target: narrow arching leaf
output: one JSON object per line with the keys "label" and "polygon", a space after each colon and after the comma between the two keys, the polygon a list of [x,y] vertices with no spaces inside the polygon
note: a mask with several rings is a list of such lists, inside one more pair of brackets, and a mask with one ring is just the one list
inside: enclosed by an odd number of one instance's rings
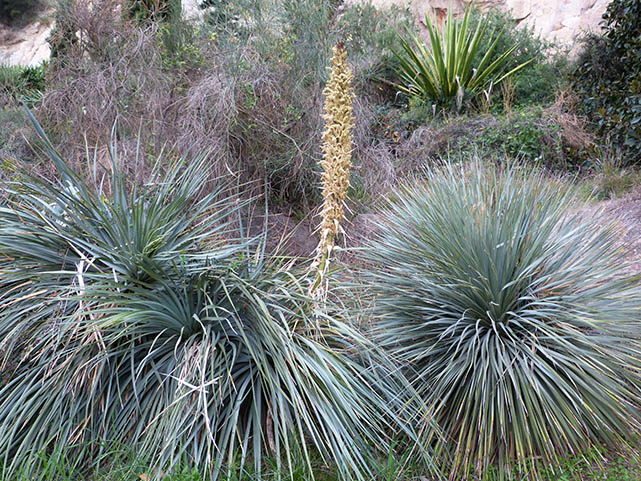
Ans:
{"label": "narrow arching leaf", "polygon": [[[217,160],[203,156],[168,164],[160,161],[146,184],[132,187],[120,173],[116,146],[112,146],[113,168],[105,190],[78,176],[55,154],[61,180],[29,179],[12,185],[0,212],[0,363],[10,371],[8,384],[0,386],[0,480],[14,480],[16,473],[37,480],[43,453],[62,451],[85,471],[105,456],[104,446],[113,443],[126,446],[152,468],[148,477],[158,479],[185,463],[212,480],[249,473],[255,478],[290,477],[296,460],[302,459],[311,478],[314,454],[337,469],[343,479],[373,479],[372,458],[390,451],[397,436],[427,448],[416,450],[432,472],[431,447],[422,442],[411,421],[430,417],[428,410],[390,360],[344,320],[346,313],[330,304],[321,312],[305,293],[304,274],[280,257],[265,255],[260,243],[240,235],[234,225],[247,196],[230,195],[226,179],[210,179],[208,166]],[[274,458],[283,471],[265,472]],[[425,437],[439,437],[430,422]]]}

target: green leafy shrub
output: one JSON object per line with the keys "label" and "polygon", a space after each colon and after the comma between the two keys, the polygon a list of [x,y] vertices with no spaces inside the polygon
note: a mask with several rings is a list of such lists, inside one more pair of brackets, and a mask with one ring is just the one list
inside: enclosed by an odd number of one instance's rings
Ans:
{"label": "green leafy shrub", "polygon": [[516,106],[540,105],[549,103],[554,100],[556,94],[561,87],[567,67],[567,63],[561,55],[545,62],[531,64],[530,68],[520,72],[512,79]]}
{"label": "green leafy shrub", "polygon": [[[470,22],[471,11],[468,7],[462,20],[454,21],[450,10],[445,24],[440,35],[427,13],[425,19],[430,37],[431,51],[418,36],[412,35],[410,40],[401,40],[401,51],[397,53],[401,82],[400,89],[411,97],[424,102],[430,100],[449,106],[456,106],[457,112],[461,109],[465,96],[473,98],[493,88],[535,60],[531,58],[507,71],[507,62],[520,44],[515,44],[502,51],[496,50],[502,34],[487,37],[489,22],[484,19],[480,20],[474,29]],[[484,50],[483,56],[478,60],[478,54]],[[488,42],[489,46],[480,47]]]}
{"label": "green leafy shrub", "polygon": [[597,152],[593,143],[592,135],[588,132],[582,119],[564,111],[563,102],[546,108],[534,107],[520,109],[504,115],[479,115],[467,117],[460,116],[445,122],[434,122],[427,126],[419,127],[408,140],[403,140],[399,146],[399,156],[405,161],[422,165],[427,161],[438,161],[443,158],[468,159],[474,155],[485,161],[493,163],[507,159],[517,159],[524,164],[537,165],[556,171],[568,171],[574,173],[579,169],[590,167]]}
{"label": "green leafy shrub", "polygon": [[529,170],[511,168],[502,170],[477,163],[467,167],[449,165],[441,172],[428,172],[425,181],[400,189],[381,220],[379,234],[364,253],[372,269],[366,273],[374,305],[374,331],[377,339],[406,370],[416,390],[435,408],[436,418],[446,435],[445,449],[453,455],[442,462],[444,469],[464,479],[493,465],[503,473],[515,466],[536,475],[532,459],[557,467],[561,457],[602,445],[617,445],[637,438],[640,426],[638,405],[641,386],[640,323],[641,298],[636,279],[623,273],[624,257],[617,245],[618,231],[571,212],[573,196],[564,185]]}
{"label": "green leafy shrub", "polygon": [[0,342],[2,364],[17,358],[8,383],[0,388],[0,447],[3,479],[11,479],[16,470],[32,475],[41,467],[39,454],[64,451],[65,460],[85,468],[105,454],[101,449],[107,442],[123,443],[150,465],[155,477],[177,465],[191,465],[213,480],[228,470],[240,474],[246,465],[259,480],[267,458],[273,458],[278,472],[292,469],[293,459],[302,459],[309,468],[312,449],[348,479],[372,477],[369,466],[374,449],[389,450],[393,435],[413,435],[403,416],[415,416],[411,391],[359,334],[328,312],[317,311],[291,264],[261,254],[262,249],[230,226],[243,202],[222,195],[223,181],[209,182],[209,159],[201,158],[187,164],[184,159],[154,173],[142,188],[129,189],[115,156],[108,175],[101,176],[97,164],[92,185],[78,177],[48,143],[46,147],[60,178],[58,183],[35,178],[12,186],[7,204],[0,208]]}
{"label": "green leafy shrub", "polygon": [[[490,58],[490,62],[498,59],[501,53],[516,45],[515,49],[506,61],[504,69],[509,71],[531,60],[526,66],[514,74],[510,80],[514,91],[514,105],[519,106],[548,103],[553,100],[556,92],[560,85],[566,66],[565,55],[558,55],[547,58],[552,45],[541,38],[535,32],[533,27],[522,26],[510,15],[497,9],[492,9],[482,12],[477,9],[472,9],[471,28],[486,22],[491,35],[489,41],[481,43],[475,60],[479,62],[492,44],[492,40],[496,38],[498,42]],[[493,88],[495,94],[500,94],[500,88]]]}
{"label": "green leafy shrub", "polygon": [[586,38],[571,77],[573,87],[583,99],[579,107],[589,117],[597,131],[630,163],[641,163],[641,61],[641,3],[637,0],[616,0],[610,3],[603,17],[604,32],[602,36],[591,35]]}
{"label": "green leafy shrub", "polygon": [[[545,62],[545,57],[551,45],[540,37],[533,28],[526,25],[520,25],[510,14],[495,8],[483,11],[472,7],[470,23],[471,28],[475,28],[479,25],[486,25],[490,34],[489,39],[498,40],[489,60],[492,62],[498,59],[502,53],[515,46],[516,47],[506,62],[505,68],[509,71],[534,58],[533,64],[528,65],[521,73],[521,75],[537,63]],[[479,60],[488,52],[492,42],[486,42],[479,46],[479,50],[475,59]]]}
{"label": "green leafy shrub", "polygon": [[199,47],[199,43],[197,31],[193,25],[179,17],[176,17],[158,27],[162,44],[161,55],[162,68],[166,71],[173,73],[187,74],[204,66],[204,57]]}
{"label": "green leafy shrub", "polygon": [[507,116],[488,119],[488,123],[480,130],[473,133],[473,140],[461,138],[452,143],[452,151],[466,151],[468,155],[476,153],[480,156],[487,159],[505,157],[521,160],[532,165],[543,164],[552,168],[564,168],[568,167],[564,150],[564,144],[562,136],[562,127],[552,119],[543,117],[541,110],[527,110],[516,112]]}
{"label": "green leafy shrub", "polygon": [[22,19],[36,11],[42,7],[42,3],[41,0],[4,0],[0,5],[0,23],[9,24]]}

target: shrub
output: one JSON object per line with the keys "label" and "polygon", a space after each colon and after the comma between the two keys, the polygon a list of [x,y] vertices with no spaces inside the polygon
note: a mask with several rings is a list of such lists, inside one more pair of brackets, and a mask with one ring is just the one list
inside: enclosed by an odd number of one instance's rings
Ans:
{"label": "shrub", "polygon": [[20,20],[42,7],[41,0],[3,0],[2,4],[0,4],[0,24],[10,24],[18,20]]}
{"label": "shrub", "polygon": [[181,9],[181,0],[127,0],[126,7],[126,15],[139,22],[146,22],[151,20],[168,21],[172,18],[180,15]]}
{"label": "shrub", "polygon": [[638,406],[641,384],[640,331],[639,316],[641,300],[636,278],[623,275],[624,256],[617,246],[618,231],[602,226],[599,219],[585,219],[571,212],[573,198],[562,183],[516,167],[503,170],[475,163],[470,168],[448,165],[442,172],[430,171],[424,181],[400,189],[382,219],[379,234],[365,252],[372,269],[366,274],[372,297],[376,338],[406,370],[415,388],[436,409],[436,418],[445,433],[452,458],[442,463],[452,476],[466,476],[495,464],[501,473],[518,462],[519,468],[536,475],[534,458],[557,467],[561,457],[603,444],[612,445],[632,440],[640,428]]}
{"label": "shrub", "polygon": [[450,151],[458,152],[468,156],[476,154],[485,159],[507,158],[518,159],[531,165],[544,165],[549,168],[558,169],[568,168],[572,164],[566,154],[562,127],[558,121],[550,116],[544,115],[541,109],[533,109],[515,112],[506,116],[499,116],[485,119],[484,123],[478,119],[470,121],[476,124],[476,129],[470,128],[467,136],[463,135],[454,139],[450,144]]}
{"label": "shrub", "polygon": [[[486,35],[489,24],[487,20],[481,20],[474,29],[470,23],[470,11],[468,7],[462,20],[454,21],[450,11],[440,35],[433,25],[428,13],[425,18],[430,37],[431,51],[415,34],[410,41],[404,39],[401,43],[402,50],[397,55],[400,65],[399,72],[402,82],[399,87],[411,97],[423,101],[431,100],[450,106],[455,104],[457,111],[461,109],[465,94],[472,98],[493,87],[525,67],[535,59],[531,58],[509,70],[506,70],[507,62],[519,45],[515,44],[503,51],[497,51],[496,47],[501,37],[500,33],[489,42],[489,47],[480,48],[488,40]],[[480,60],[476,57],[482,50],[486,50]],[[491,59],[496,50],[497,58]]]}
{"label": "shrub", "polygon": [[[395,28],[409,20],[406,10],[377,11],[371,6],[351,6],[339,11],[332,0],[309,0],[294,2],[251,2],[247,0],[229,0],[225,5],[240,14],[236,26],[190,25],[152,22],[145,26],[123,19],[112,0],[105,0],[105,10],[89,9],[86,2],[60,0],[61,29],[59,38],[65,46],[49,70],[47,91],[36,114],[67,161],[80,166],[85,154],[85,135],[89,147],[107,144],[115,119],[119,119],[119,148],[125,166],[131,171],[145,168],[144,163],[135,164],[135,151],[139,140],[144,153],[153,158],[164,148],[165,154],[183,156],[187,150],[220,152],[219,175],[231,171],[242,182],[252,182],[258,192],[264,189],[272,205],[290,202],[306,209],[320,200],[318,161],[321,157],[322,91],[327,78],[330,48],[337,38],[344,38],[348,51],[348,61],[355,74],[356,103],[355,160],[376,158],[369,148],[372,140],[367,129],[370,103],[394,98],[395,92],[382,89],[376,78],[391,75],[385,57],[391,55],[389,41],[396,38]],[[73,42],[77,31],[81,32],[82,42]]]}
{"label": "shrub", "polygon": [[[533,60],[510,78],[514,92],[514,104],[518,106],[546,103],[552,101],[563,77],[565,55],[552,56],[548,58],[552,45],[541,38],[535,32],[534,28],[517,24],[517,20],[510,15],[494,8],[483,12],[477,9],[473,9],[470,23],[472,28],[485,22],[490,33],[490,39],[480,45],[476,58],[476,63],[480,61],[492,44],[491,40],[496,39],[497,43],[490,58],[490,63],[498,59],[501,53],[516,45],[517,47],[506,61],[504,69],[509,71],[530,60]],[[500,94],[500,89],[494,88],[494,94]]]}
{"label": "shrub", "polygon": [[[503,162],[508,158],[532,166],[540,166],[553,171],[575,173],[580,169],[589,168],[598,152],[583,119],[566,111],[572,100],[561,96],[558,101],[546,108],[534,107],[518,109],[506,115],[478,115],[467,117],[457,117],[444,122],[434,122],[416,129],[408,138],[396,143],[396,154],[410,169],[446,158],[464,161],[473,156],[490,163]],[[402,134],[401,125],[392,123],[391,128],[396,127]]]}
{"label": "shrub", "polygon": [[[0,344],[3,363],[18,358],[7,385],[0,388],[0,448],[3,479],[11,479],[18,468],[28,476],[39,468],[39,454],[62,452],[77,466],[86,466],[103,456],[102,447],[111,442],[127,445],[152,467],[154,477],[186,463],[215,480],[221,472],[251,469],[259,480],[267,457],[273,457],[278,472],[292,467],[293,458],[310,461],[310,450],[316,450],[324,463],[334,463],[345,478],[366,478],[373,449],[389,450],[392,435],[412,432],[400,412],[413,416],[411,392],[355,331],[328,312],[317,312],[290,264],[266,257],[229,224],[243,203],[234,197],[220,197],[222,181],[210,182],[206,157],[187,164],[182,160],[155,174],[140,189],[128,189],[115,156],[106,176],[94,170],[95,188],[78,177],[48,143],[47,150],[60,176],[60,183],[34,179],[13,186],[7,204],[0,209]],[[366,359],[377,359],[372,367]]]}
{"label": "shrub", "polygon": [[586,38],[571,77],[573,86],[582,98],[579,107],[591,120],[598,133],[608,140],[620,155],[632,163],[641,163],[641,62],[641,3],[637,0],[616,0],[610,3],[603,17],[604,32],[602,36],[591,35]]}
{"label": "shrub", "polygon": [[259,8],[246,0],[202,0],[199,4],[199,8],[205,12],[205,21],[214,28],[215,32],[221,32],[233,34],[244,33],[245,27],[240,20],[250,12],[252,13],[252,7]]}
{"label": "shrub", "polygon": [[400,50],[400,39],[397,32],[413,26],[413,16],[408,8],[401,8],[395,5],[385,9],[378,9],[370,3],[359,2],[345,6],[337,18],[334,27],[336,31],[335,36],[346,44],[349,62],[356,75],[356,90],[375,98],[377,103],[393,102],[396,96],[396,89],[391,88],[394,81],[398,80],[396,72],[398,67],[397,59],[393,54],[393,50]]}

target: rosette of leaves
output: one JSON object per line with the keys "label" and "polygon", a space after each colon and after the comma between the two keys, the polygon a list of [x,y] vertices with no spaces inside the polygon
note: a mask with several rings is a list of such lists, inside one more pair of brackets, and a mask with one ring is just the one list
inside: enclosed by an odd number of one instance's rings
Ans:
{"label": "rosette of leaves", "polygon": [[441,447],[452,455],[441,465],[453,477],[467,477],[494,465],[503,474],[516,469],[536,475],[537,466],[558,466],[563,455],[580,455],[599,445],[615,446],[633,440],[639,432],[639,399],[641,384],[641,298],[636,277],[623,273],[624,255],[617,246],[618,233],[597,219],[591,220],[573,213],[573,195],[561,184],[520,168],[501,169],[475,164],[470,167],[448,166],[442,171],[431,171],[423,181],[405,186],[392,201],[381,222],[379,235],[364,253],[372,268],[366,275],[375,307],[373,313],[376,339],[403,366],[414,388],[433,409],[448,442]]}
{"label": "rosette of leaves", "polygon": [[[399,63],[398,72],[402,81],[398,87],[403,92],[422,103],[430,101],[449,106],[455,105],[457,110],[461,110],[464,97],[473,98],[485,91],[489,94],[493,88],[531,63],[535,58],[529,59],[507,71],[504,68],[520,44],[515,44],[501,52],[495,51],[503,32],[495,36],[489,35],[488,28],[489,22],[487,18],[479,19],[474,29],[469,22],[471,9],[467,8],[462,20],[454,20],[450,9],[441,33],[426,13],[425,20],[429,35],[431,47],[429,47],[415,34],[407,32],[408,39],[400,38],[401,50],[395,53]],[[486,53],[479,59],[477,53],[482,50]]]}
{"label": "rosette of leaves", "polygon": [[[392,437],[398,434],[415,437],[406,417],[421,414],[420,405],[414,410],[407,385],[365,339],[329,311],[316,312],[292,265],[264,254],[260,245],[235,235],[230,226],[243,202],[223,194],[226,182],[212,181],[207,174],[211,159],[183,160],[157,171],[143,186],[130,187],[121,173],[114,145],[112,174],[91,183],[70,170],[37,126],[60,177],[57,183],[35,178],[11,185],[7,201],[0,208],[0,362],[16,361],[6,385],[0,387],[0,479],[12,479],[16,472],[34,479],[46,455],[57,457],[49,462],[90,468],[95,460],[105,459],[104,446],[114,443],[127,446],[154,470],[150,475],[157,479],[177,466],[193,466],[209,479],[247,472],[261,479],[268,458],[273,461],[276,476],[286,476],[295,461],[303,459],[310,475],[313,452],[347,479],[371,479],[370,461],[377,449],[390,450]],[[323,328],[314,327],[314,339],[307,335],[310,323],[322,315]]]}

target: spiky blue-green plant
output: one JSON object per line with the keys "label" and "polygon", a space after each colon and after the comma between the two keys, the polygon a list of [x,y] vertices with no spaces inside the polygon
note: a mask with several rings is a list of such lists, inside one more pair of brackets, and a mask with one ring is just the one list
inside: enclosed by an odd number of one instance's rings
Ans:
{"label": "spiky blue-green plant", "polygon": [[535,468],[537,463],[556,465],[561,455],[580,454],[598,444],[614,445],[632,439],[639,431],[639,399],[641,383],[641,300],[637,279],[622,271],[625,254],[618,246],[618,232],[599,219],[579,215],[571,192],[560,182],[548,180],[540,174],[516,168],[500,169],[475,165],[470,167],[450,166],[441,171],[429,172],[426,179],[402,188],[384,215],[379,234],[366,251],[367,260],[375,267],[367,275],[373,296],[376,338],[404,367],[415,389],[434,407],[448,443],[442,448],[453,455],[444,467],[453,475],[466,476],[494,464],[505,474],[504,466],[519,464],[521,469]]}
{"label": "spiky blue-green plant", "polygon": [[[97,187],[76,175],[50,146],[45,144],[61,178],[59,182],[34,179],[11,185],[8,201],[0,207],[0,346],[4,368],[10,368],[8,384],[0,387],[0,479],[10,479],[17,472],[36,477],[43,452],[71,457],[74,466],[88,467],[103,456],[102,447],[116,442],[139,454],[156,476],[186,463],[215,480],[222,471],[249,469],[259,480],[267,457],[274,460],[277,475],[286,474],[294,459],[309,461],[312,449],[347,478],[369,477],[369,460],[377,448],[388,449],[394,434],[414,435],[404,420],[421,412],[413,411],[401,378],[391,375],[392,367],[364,361],[375,354],[353,328],[325,313],[316,313],[292,266],[262,254],[261,248],[231,234],[230,221],[242,203],[236,198],[220,198],[224,183],[212,188],[206,158],[176,163],[137,188],[127,186],[115,157],[112,172]],[[307,335],[312,318],[315,330],[313,338]]]}

